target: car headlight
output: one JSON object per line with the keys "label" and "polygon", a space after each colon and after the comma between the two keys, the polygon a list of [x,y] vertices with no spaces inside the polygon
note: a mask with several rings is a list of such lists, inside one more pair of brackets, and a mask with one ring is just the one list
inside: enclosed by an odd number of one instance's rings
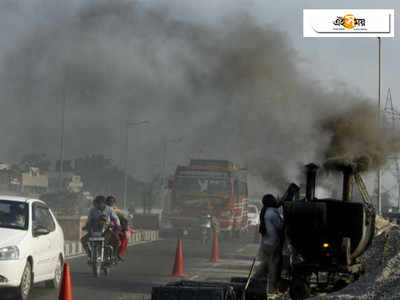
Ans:
{"label": "car headlight", "polygon": [[18,260],[19,258],[19,248],[16,246],[9,246],[11,247],[6,247],[0,248],[0,261],[3,260]]}

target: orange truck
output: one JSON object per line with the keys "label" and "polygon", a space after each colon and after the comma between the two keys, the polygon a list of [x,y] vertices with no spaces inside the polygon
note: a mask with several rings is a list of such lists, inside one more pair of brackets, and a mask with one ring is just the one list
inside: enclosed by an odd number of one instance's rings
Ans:
{"label": "orange truck", "polygon": [[169,183],[171,194],[170,221],[175,228],[187,230],[189,233],[196,232],[199,226],[199,221],[202,215],[208,214],[218,219],[219,226],[219,230],[221,237],[230,238],[239,235],[248,229],[248,198],[247,175],[246,171],[230,161],[224,160],[192,159],[189,165],[177,167],[173,178]]}

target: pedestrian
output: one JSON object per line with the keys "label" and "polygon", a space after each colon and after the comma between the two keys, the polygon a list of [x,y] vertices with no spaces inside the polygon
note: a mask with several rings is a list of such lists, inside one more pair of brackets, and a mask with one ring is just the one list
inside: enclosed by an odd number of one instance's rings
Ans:
{"label": "pedestrian", "polygon": [[274,196],[270,194],[268,194],[263,197],[262,201],[263,207],[260,213],[260,220],[259,231],[261,238],[259,253],[259,258],[261,261],[254,276],[255,279],[268,279],[268,293],[273,294],[278,292],[278,285],[279,285],[282,267],[282,252],[284,237],[284,231],[283,233],[284,225],[283,219],[281,216],[278,209],[279,204]]}

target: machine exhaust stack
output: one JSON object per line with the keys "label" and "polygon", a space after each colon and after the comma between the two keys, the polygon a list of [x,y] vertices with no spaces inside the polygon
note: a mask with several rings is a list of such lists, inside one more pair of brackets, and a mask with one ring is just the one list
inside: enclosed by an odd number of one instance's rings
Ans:
{"label": "machine exhaust stack", "polygon": [[316,177],[317,171],[319,168],[320,167],[312,163],[307,165],[306,166],[306,174],[307,178],[306,189],[306,200],[309,201],[313,201],[315,197]]}
{"label": "machine exhaust stack", "polygon": [[343,188],[342,192],[343,196],[342,195],[343,202],[351,202],[352,198],[353,189],[354,181],[354,172],[352,168],[350,167],[344,167],[342,173],[343,171]]}

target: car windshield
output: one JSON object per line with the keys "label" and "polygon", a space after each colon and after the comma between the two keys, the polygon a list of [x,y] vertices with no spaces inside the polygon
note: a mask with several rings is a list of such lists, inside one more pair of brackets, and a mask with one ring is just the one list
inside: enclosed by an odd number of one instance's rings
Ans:
{"label": "car windshield", "polygon": [[256,207],[252,206],[249,206],[248,208],[248,212],[252,214],[256,214],[257,212],[257,211]]}
{"label": "car windshield", "polygon": [[21,202],[4,200],[0,200],[0,228],[11,228],[16,229],[27,230],[28,226],[29,215],[28,208],[28,204]]}

